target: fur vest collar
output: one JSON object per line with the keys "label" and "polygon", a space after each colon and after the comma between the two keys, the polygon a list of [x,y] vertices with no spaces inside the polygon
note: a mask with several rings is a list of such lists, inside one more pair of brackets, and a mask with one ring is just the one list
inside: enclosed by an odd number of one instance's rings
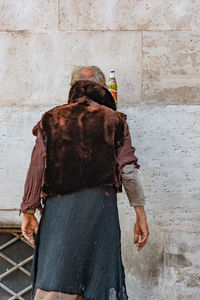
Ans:
{"label": "fur vest collar", "polygon": [[84,187],[92,187],[100,185],[115,185],[117,192],[122,192],[122,187],[118,172],[116,156],[116,148],[123,142],[124,120],[126,115],[117,111],[114,100],[110,92],[106,88],[95,82],[81,80],[77,82],[71,87],[67,104],[59,105],[48,111],[42,116],[41,123],[43,129],[46,142],[46,158],[42,189],[43,194],[47,196],[52,195],[61,195],[72,192]]}

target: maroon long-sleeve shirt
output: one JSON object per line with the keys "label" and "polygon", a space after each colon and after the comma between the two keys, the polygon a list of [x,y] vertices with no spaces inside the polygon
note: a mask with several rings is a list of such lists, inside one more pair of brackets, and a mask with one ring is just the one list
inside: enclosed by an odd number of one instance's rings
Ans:
{"label": "maroon long-sleeve shirt", "polygon": [[[43,141],[43,133],[38,121],[38,123],[33,127],[32,132],[35,137],[36,135],[36,140],[35,145],[32,151],[31,159],[25,182],[23,199],[22,200],[19,211],[19,215],[27,209],[30,208],[35,208],[39,209],[39,210],[42,215],[43,209],[41,204],[42,194],[41,190],[42,180],[45,165],[46,147]],[[131,138],[128,125],[125,119],[124,136],[124,144],[117,149],[117,157],[118,167],[120,178],[122,173],[123,167],[127,164],[133,163],[138,170],[141,166],[137,163],[138,159],[135,155],[135,147],[132,146]]]}

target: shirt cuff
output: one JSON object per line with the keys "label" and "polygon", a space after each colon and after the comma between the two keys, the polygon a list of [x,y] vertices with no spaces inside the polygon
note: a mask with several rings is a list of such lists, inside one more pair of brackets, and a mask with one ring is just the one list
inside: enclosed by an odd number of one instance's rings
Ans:
{"label": "shirt cuff", "polygon": [[35,207],[31,207],[29,206],[30,204],[24,202],[23,201],[19,210],[19,215],[20,217],[21,213],[23,213],[29,210],[29,209],[33,210],[34,208],[35,212],[37,208],[40,212],[40,215],[42,215],[44,210],[40,202],[39,206]]}
{"label": "shirt cuff", "polygon": [[36,210],[35,208],[29,208],[24,211],[24,212],[34,214]]}

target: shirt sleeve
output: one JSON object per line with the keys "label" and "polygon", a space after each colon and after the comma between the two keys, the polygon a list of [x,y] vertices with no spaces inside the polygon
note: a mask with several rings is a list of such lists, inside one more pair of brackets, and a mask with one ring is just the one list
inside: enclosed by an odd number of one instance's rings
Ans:
{"label": "shirt sleeve", "polygon": [[117,159],[118,163],[119,175],[122,179],[122,183],[124,187],[126,193],[130,204],[130,206],[141,206],[145,205],[145,197],[143,188],[141,180],[139,176],[138,169],[140,168],[140,164],[138,164],[138,159],[135,155],[135,147],[132,146],[132,143],[128,124],[126,120],[125,119],[124,134],[124,140],[122,144],[117,150]]}
{"label": "shirt sleeve", "polygon": [[129,200],[130,207],[131,206],[144,206],[145,204],[145,199],[144,192],[142,184],[140,177],[138,173],[138,170],[133,163],[131,164],[126,164],[123,169],[122,174],[122,183],[124,187],[126,193]]}
{"label": "shirt sleeve", "polygon": [[45,163],[46,149],[43,138],[41,126],[40,128],[40,122],[38,122],[34,127],[32,130],[33,135],[35,135],[36,139],[34,147],[32,151],[30,164],[28,170],[24,187],[24,193],[22,201],[20,207],[19,211],[19,215],[27,209],[30,208],[40,209],[39,210],[41,214],[43,210],[40,200],[41,186]]}

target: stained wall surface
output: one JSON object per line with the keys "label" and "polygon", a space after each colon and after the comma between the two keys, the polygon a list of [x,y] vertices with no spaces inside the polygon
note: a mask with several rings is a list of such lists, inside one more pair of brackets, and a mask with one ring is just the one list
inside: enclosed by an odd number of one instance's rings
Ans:
{"label": "stained wall surface", "polygon": [[125,192],[118,194],[118,203],[121,227],[122,253],[126,272],[127,286],[130,300],[154,299],[159,300],[200,299],[200,270],[199,266],[200,244],[200,190],[199,186],[200,170],[200,39],[200,2],[196,0],[160,0],[156,1],[120,0],[85,1],[69,0],[1,0],[0,5],[0,116],[1,120],[0,133],[0,226],[19,226],[22,218],[17,215],[22,198],[25,179],[35,139],[31,132],[33,127],[44,112],[54,106],[67,102],[71,69],[76,65],[97,65],[105,72],[107,80],[110,68],[115,68],[119,88],[118,101],[119,109],[127,114],[133,144],[141,166],[139,171],[144,187],[146,204],[145,208],[149,224],[150,236],[144,249],[138,252],[133,242],[133,228],[135,220],[134,208],[130,207]]}

